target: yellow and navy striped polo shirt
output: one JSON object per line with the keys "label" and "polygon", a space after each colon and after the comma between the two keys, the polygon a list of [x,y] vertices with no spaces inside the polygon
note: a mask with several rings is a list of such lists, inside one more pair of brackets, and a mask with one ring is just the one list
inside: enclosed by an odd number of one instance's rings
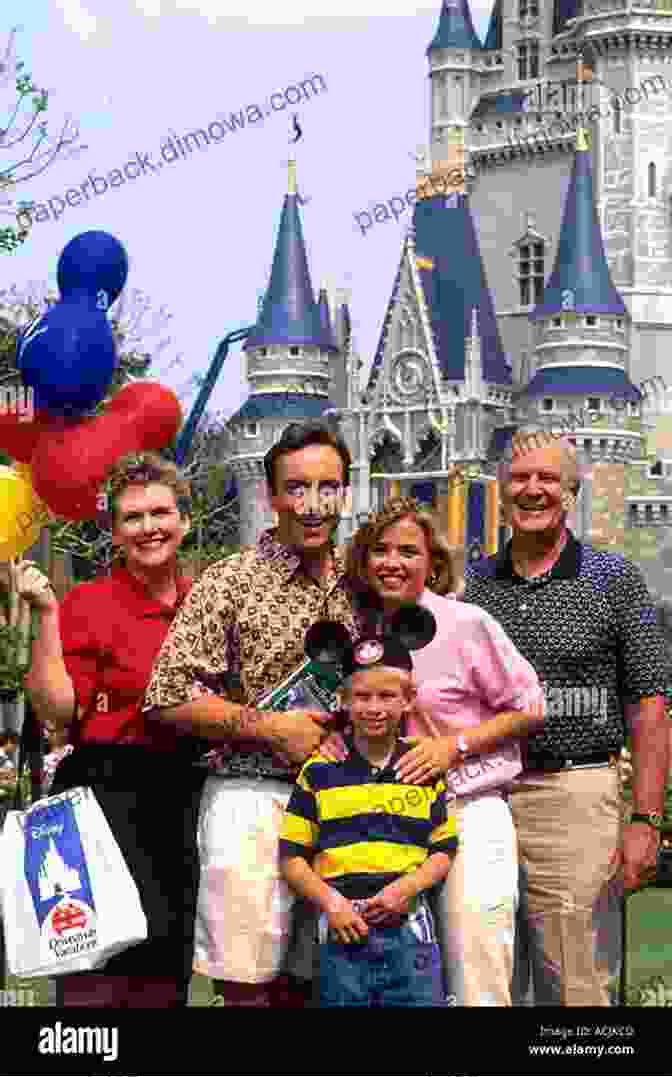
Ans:
{"label": "yellow and navy striped polo shirt", "polygon": [[317,752],[306,761],[299,775],[285,812],[280,841],[280,857],[301,856],[311,861],[315,873],[349,899],[366,899],[394,880],[418,868],[434,852],[450,853],[458,849],[456,816],[448,813],[445,784],[441,778],[426,786],[405,784],[398,780],[392,767],[408,748],[398,743],[388,765],[378,771],[358,752],[351,741],[346,740],[350,755],[342,762],[331,762]]}

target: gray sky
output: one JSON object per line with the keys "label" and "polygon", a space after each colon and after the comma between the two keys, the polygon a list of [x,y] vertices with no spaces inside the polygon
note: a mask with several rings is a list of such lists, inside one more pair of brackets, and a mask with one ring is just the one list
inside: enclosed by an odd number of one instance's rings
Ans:
{"label": "gray sky", "polygon": [[[50,131],[69,113],[79,122],[86,150],[78,159],[61,161],[17,190],[17,198],[44,202],[82,184],[90,171],[102,177],[143,152],[156,164],[163,142],[173,132],[180,136],[255,103],[265,112],[270,95],[320,73],[328,89],[298,105],[231,133],[218,142],[80,204],[66,208],[59,220],[35,224],[23,251],[1,258],[2,287],[45,279],[54,283],[59,252],[72,237],[91,228],[109,231],[124,243],[131,259],[128,287],[138,288],[172,313],[170,354],[183,353],[185,367],[165,380],[177,388],[193,372],[204,373],[221,337],[230,330],[255,321],[259,293],[267,284],[286,181],[293,111],[304,132],[296,147],[298,190],[309,202],[301,212],[314,289],[324,281],[352,289],[351,309],[357,345],[368,369],[396,271],[409,210],[396,222],[377,223],[362,237],[352,215],[405,193],[415,183],[415,165],[408,153],[428,140],[429,110],[426,49],[436,29],[441,1],[391,0],[185,0],[3,0],[2,45],[16,25],[18,53],[37,85],[50,89]],[[246,396],[238,344],[227,360],[209,406],[232,413]],[[475,27],[483,39],[493,4],[471,3]],[[14,98],[3,90],[5,113]]]}

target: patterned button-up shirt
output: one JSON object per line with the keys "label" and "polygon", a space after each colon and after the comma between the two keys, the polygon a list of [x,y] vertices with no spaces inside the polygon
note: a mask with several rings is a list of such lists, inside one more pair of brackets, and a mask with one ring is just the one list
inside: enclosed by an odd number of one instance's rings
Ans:
{"label": "patterned button-up shirt", "polygon": [[[298,667],[305,658],[304,642],[307,629],[318,620],[329,619],[343,623],[354,637],[358,631],[345,582],[345,557],[339,549],[333,549],[333,567],[325,581],[316,581],[302,570],[299,552],[277,541],[273,530],[262,533],[257,544],[209,567],[198,579],[176,617],[157,657],[142,709],[175,707],[210,693],[253,706]],[[217,769],[233,776],[252,774],[268,777],[291,778],[298,768],[290,768],[256,743],[241,745]]]}
{"label": "patterned button-up shirt", "polygon": [[546,755],[560,757],[620,750],[627,731],[623,704],[668,692],[670,670],[653,603],[640,570],[620,554],[599,550],[568,533],[568,540],[554,566],[542,576],[527,579],[517,575],[513,567],[510,541],[498,554],[470,565],[466,571],[465,601],[484,607],[499,623],[539,676],[547,702],[542,732],[528,736],[527,751],[531,756]]}

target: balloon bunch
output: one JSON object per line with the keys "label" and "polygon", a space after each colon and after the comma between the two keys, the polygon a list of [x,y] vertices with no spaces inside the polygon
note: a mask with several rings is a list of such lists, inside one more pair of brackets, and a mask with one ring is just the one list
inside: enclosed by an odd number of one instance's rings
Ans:
{"label": "balloon bunch", "polygon": [[0,414],[0,448],[30,468],[0,471],[0,561],[23,554],[34,542],[43,523],[48,519],[48,510],[68,520],[83,520],[96,515],[96,498],[110,468],[124,454],[162,448],[174,438],[182,422],[181,405],[172,390],[153,382],[134,382],[123,387],[107,404],[106,413],[93,417],[87,414],[101,402],[112,381],[117,361],[113,335],[106,312],[124,288],[128,271],[128,257],[119,240],[103,231],[81,233],[67,244],[58,260],[57,277],[62,299],[26,327],[18,342],[17,364],[24,383],[34,389],[35,414],[32,423],[15,414]]}

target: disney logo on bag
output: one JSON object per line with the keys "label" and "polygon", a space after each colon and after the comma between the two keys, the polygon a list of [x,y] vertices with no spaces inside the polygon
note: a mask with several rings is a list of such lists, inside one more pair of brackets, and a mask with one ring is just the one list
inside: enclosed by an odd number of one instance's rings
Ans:
{"label": "disney logo on bag", "polygon": [[62,823],[48,825],[47,824],[33,828],[32,833],[33,838],[38,838],[47,836],[50,834],[59,834],[63,832],[64,827]]}
{"label": "disney logo on bag", "polygon": [[[73,902],[59,905],[54,911],[52,919],[52,923],[54,931],[58,936],[62,935],[65,930],[69,931],[79,928],[84,928],[88,921],[88,917],[85,911]],[[92,937],[95,932],[91,931],[87,935]]]}

